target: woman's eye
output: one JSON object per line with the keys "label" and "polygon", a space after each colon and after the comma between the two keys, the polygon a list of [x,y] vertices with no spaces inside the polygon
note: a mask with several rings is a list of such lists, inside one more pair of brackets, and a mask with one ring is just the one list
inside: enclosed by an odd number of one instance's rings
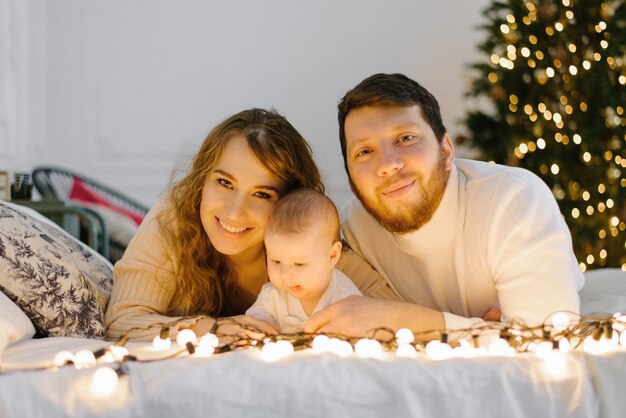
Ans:
{"label": "woman's eye", "polygon": [[232,189],[232,183],[228,180],[221,178],[220,178],[216,180],[220,185],[227,188]]}
{"label": "woman's eye", "polygon": [[405,135],[400,138],[399,142],[410,142],[414,140],[415,138],[415,136],[413,135]]}
{"label": "woman's eye", "polygon": [[278,260],[274,260],[274,259],[270,261],[274,264],[280,264],[280,261]]}
{"label": "woman's eye", "polygon": [[272,197],[271,195],[265,192],[257,192],[256,191],[255,196],[264,199],[271,199]]}
{"label": "woman's eye", "polygon": [[364,149],[357,152],[356,157],[359,157],[368,155],[372,153],[372,150],[370,149]]}
{"label": "woman's eye", "polygon": [[305,265],[305,263],[295,263],[293,264],[297,267],[301,267]]}

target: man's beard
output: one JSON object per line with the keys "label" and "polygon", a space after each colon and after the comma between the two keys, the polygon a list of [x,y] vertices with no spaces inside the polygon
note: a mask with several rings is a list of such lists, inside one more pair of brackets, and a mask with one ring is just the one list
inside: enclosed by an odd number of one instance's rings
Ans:
{"label": "man's beard", "polygon": [[422,197],[415,207],[408,204],[397,202],[398,210],[393,212],[386,207],[379,195],[369,199],[362,194],[356,187],[351,178],[350,185],[353,192],[370,215],[383,227],[390,232],[398,234],[406,234],[417,230],[430,221],[440,203],[443,196],[449,175],[445,168],[445,160],[441,152],[438,163],[431,174],[428,183],[424,185],[424,176],[420,173],[416,173],[417,177],[415,186],[421,187],[422,192]]}

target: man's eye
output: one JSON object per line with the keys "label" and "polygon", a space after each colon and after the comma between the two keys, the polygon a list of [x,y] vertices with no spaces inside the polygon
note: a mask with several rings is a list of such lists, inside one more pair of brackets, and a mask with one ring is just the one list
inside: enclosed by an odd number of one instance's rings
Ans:
{"label": "man's eye", "polygon": [[222,186],[231,189],[232,187],[232,183],[228,180],[221,178],[220,178],[216,181]]}
{"label": "man's eye", "polygon": [[399,140],[399,142],[410,142],[414,140],[415,138],[415,136],[413,135],[403,135]]}
{"label": "man's eye", "polygon": [[279,260],[275,260],[273,259],[270,261],[274,264],[280,264],[280,261]]}

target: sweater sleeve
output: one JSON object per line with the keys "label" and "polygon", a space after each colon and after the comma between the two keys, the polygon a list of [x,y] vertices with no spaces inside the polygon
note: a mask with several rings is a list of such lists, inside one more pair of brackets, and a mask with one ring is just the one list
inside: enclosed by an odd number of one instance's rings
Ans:
{"label": "sweater sleeve", "polygon": [[577,291],[583,286],[584,279],[579,269],[573,251],[570,233],[549,188],[534,174],[516,169],[512,181],[501,184],[501,190],[495,190],[493,194],[499,201],[492,212],[490,226],[487,233],[487,259],[495,285],[504,321],[518,318],[529,324],[540,324],[552,314],[559,311],[579,312],[579,299]]}
{"label": "sweater sleeve", "polygon": [[346,250],[348,251],[343,251],[337,264],[336,268],[349,277],[364,295],[370,298],[398,301],[403,300],[398,294],[393,291],[383,276],[378,273],[369,263],[357,253],[351,249]]}
{"label": "sweater sleeve", "polygon": [[126,332],[134,328],[145,328],[155,325],[154,329],[131,332],[128,340],[144,341],[152,338],[160,331],[156,324],[164,324],[179,320],[178,324],[170,329],[171,336],[177,333],[179,327],[193,325],[197,319],[186,319],[182,317],[173,317],[165,315],[169,308],[169,303],[174,291],[176,270],[174,262],[163,237],[157,217],[165,208],[165,203],[161,200],[152,208],[143,221],[120,261],[116,263],[113,273],[113,289],[105,317],[107,329],[106,338],[112,340],[118,339]]}

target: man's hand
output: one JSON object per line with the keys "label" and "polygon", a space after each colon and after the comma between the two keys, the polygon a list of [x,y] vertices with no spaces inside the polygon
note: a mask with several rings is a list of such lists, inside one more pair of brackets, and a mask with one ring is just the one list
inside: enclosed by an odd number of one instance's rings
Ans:
{"label": "man's hand", "polygon": [[444,324],[443,315],[439,312],[421,306],[403,302],[387,301],[352,295],[333,304],[311,316],[305,328],[305,332],[314,333],[339,333],[349,336],[356,337],[367,336],[368,331],[382,327],[387,327],[395,330],[405,327],[417,332],[443,328]]}

